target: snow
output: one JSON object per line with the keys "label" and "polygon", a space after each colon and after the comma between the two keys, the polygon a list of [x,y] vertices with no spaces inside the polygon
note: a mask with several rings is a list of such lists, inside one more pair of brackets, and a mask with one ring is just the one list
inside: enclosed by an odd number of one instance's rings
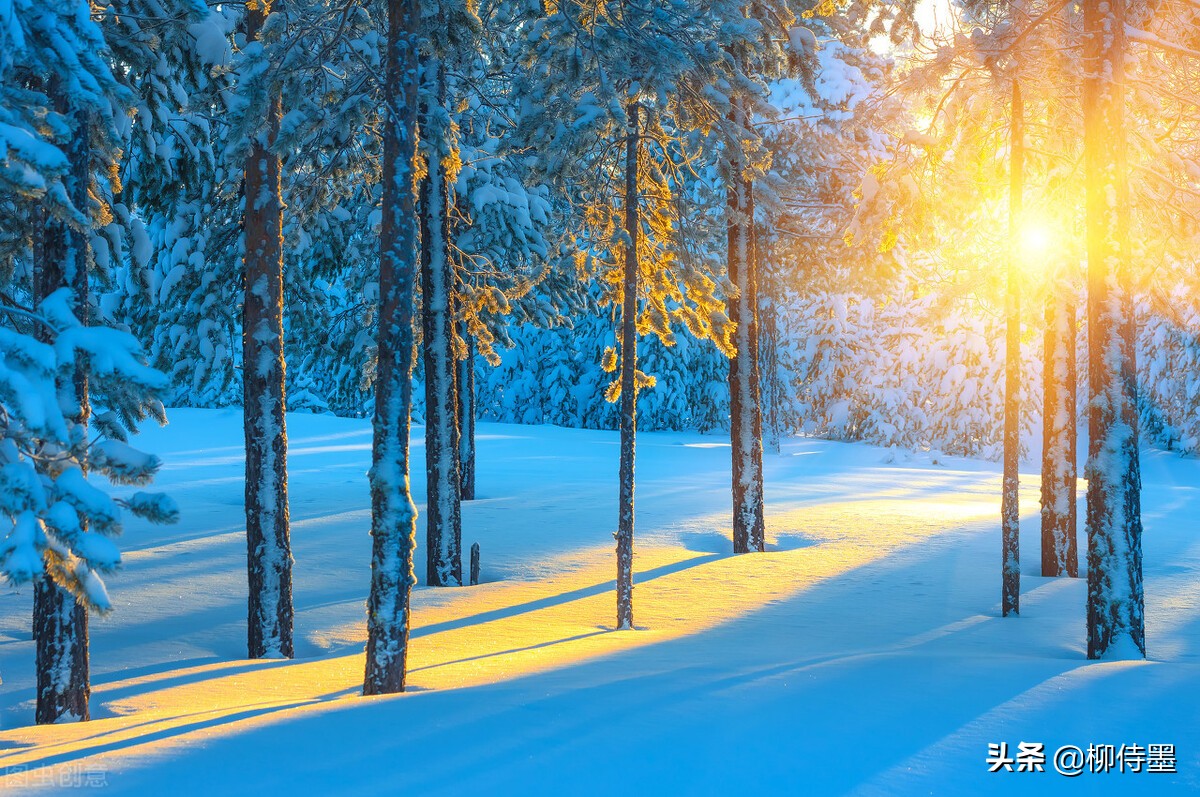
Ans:
{"label": "snow", "polygon": [[[848,62],[854,57],[852,51],[839,41],[823,41],[817,52],[817,66],[814,84],[818,98],[814,98],[799,78],[784,78],[773,81],[770,86],[769,101],[784,119],[822,118],[829,121],[846,121],[853,117],[852,111],[872,94],[871,84],[860,68]],[[797,31],[801,31],[799,45],[802,49],[815,46],[815,38],[810,46],[802,40],[813,35],[802,28],[791,28],[791,47],[797,47]],[[834,109],[823,109],[819,107],[820,102],[830,103]]]}
{"label": "snow", "polygon": [[[1200,547],[1193,520],[1200,506],[1200,462],[1154,452],[1143,453],[1148,661],[1086,661],[1083,579],[1041,579],[1035,554],[1025,556],[1020,617],[1000,618],[999,466],[940,454],[887,463],[887,449],[804,439],[784,440],[781,455],[765,457],[768,553],[731,556],[728,438],[688,433],[639,434],[634,631],[613,631],[616,433],[482,423],[478,424],[478,500],[463,504],[464,545],[481,543],[483,570],[480,587],[415,590],[408,694],[360,698],[370,553],[368,484],[371,431],[368,422],[298,414],[288,417],[298,658],[288,661],[245,661],[245,558],[241,411],[172,410],[170,426],[145,431],[134,443],[165,461],[155,485],[177,499],[183,521],[167,529],[128,517],[122,539],[123,569],[107,581],[115,611],[92,624],[93,722],[32,728],[34,688],[29,586],[0,592],[0,788],[15,794],[67,791],[71,776],[99,772],[109,794],[386,793],[401,786],[414,793],[804,793],[821,794],[1178,793],[1200,788]],[[1050,752],[1065,744],[1176,744],[1179,774],[1089,773],[1071,780],[1054,773],[987,773],[987,744],[1043,741]],[[1038,551],[1037,477],[1025,472],[1021,500],[1024,550]],[[423,468],[412,474],[416,501],[424,501]]]}

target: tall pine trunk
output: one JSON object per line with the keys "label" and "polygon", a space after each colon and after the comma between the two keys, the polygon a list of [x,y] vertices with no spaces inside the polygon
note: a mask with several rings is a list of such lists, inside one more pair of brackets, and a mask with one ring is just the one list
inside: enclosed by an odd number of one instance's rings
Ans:
{"label": "tall pine trunk", "polygon": [[[727,314],[734,327],[735,356],[729,362],[730,426],[732,461],[733,543],[734,553],[761,552],[765,546],[762,465],[762,422],[758,365],[756,272],[752,232],[754,211],[751,183],[735,165],[731,174],[727,201],[728,231],[728,273],[736,293],[727,299]],[[735,121],[743,123],[741,106],[735,111]]]}
{"label": "tall pine trunk", "polygon": [[414,293],[417,268],[417,219],[414,186],[414,162],[417,133],[418,71],[417,28],[420,17],[419,0],[388,0],[383,144],[379,284],[380,302],[372,464],[370,475],[372,519],[371,585],[368,600],[366,662],[363,692],[367,695],[402,692],[405,684],[412,588],[416,581],[413,564],[416,541],[416,512],[409,485],[409,452],[414,356]]}
{"label": "tall pine trunk", "polygon": [[[35,719],[38,724],[50,724],[65,720],[88,721],[90,690],[88,636],[88,617],[85,607],[70,593],[44,575],[34,583],[33,628],[37,682]],[[35,229],[33,286],[35,303],[39,304],[52,293],[64,287],[71,289],[74,313],[85,326],[89,317],[88,274],[88,238],[85,232],[73,229],[41,209]],[[72,136],[66,152],[70,166],[64,185],[72,204],[83,214],[88,215],[88,193],[90,178],[90,148],[87,122],[84,113],[77,112],[72,115]],[[80,367],[71,381],[58,385],[62,403],[75,408],[74,422],[87,424],[90,411],[87,380]],[[68,111],[67,104],[55,83],[50,89],[51,98],[60,111]],[[43,329],[37,332],[44,342],[50,342]]]}
{"label": "tall pine trunk", "polygon": [[[1043,446],[1041,480],[1041,573],[1043,577],[1079,576],[1077,541],[1078,419],[1077,319],[1078,276],[1071,252],[1059,252],[1051,263],[1052,276],[1048,283],[1044,312],[1043,357]],[[1069,89],[1061,77],[1072,73],[1075,55],[1070,49],[1078,23],[1078,9],[1068,5],[1058,14],[1055,58],[1061,81],[1050,103],[1055,110],[1049,122],[1060,132],[1048,146],[1063,157],[1068,157],[1078,142],[1071,139],[1072,130]],[[1057,175],[1046,188],[1051,192],[1073,193],[1079,187],[1071,175]]]}
{"label": "tall pine trunk", "polygon": [[1124,62],[1126,36],[1124,0],[1084,0],[1084,83],[1083,90],[1087,228],[1088,284],[1089,454],[1084,474],[1087,478],[1088,586],[1087,615],[1088,659],[1098,659],[1116,645],[1118,652],[1129,653],[1128,644],[1145,656],[1141,537],[1140,476],[1134,324],[1130,286],[1129,197],[1124,120],[1125,83]]}
{"label": "tall pine trunk", "polygon": [[1007,274],[1005,400],[1003,439],[1002,538],[1002,615],[1018,614],[1020,593],[1019,525],[1020,386],[1021,378],[1020,347],[1020,323],[1019,248],[1023,208],[1024,159],[1024,131],[1023,104],[1019,84],[1015,79],[1012,84],[1009,217],[1010,238]]}
{"label": "tall pine trunk", "polygon": [[[268,102],[262,131],[255,134],[244,168],[244,227],[243,368],[245,459],[245,500],[248,584],[248,657],[293,657],[292,563],[287,485],[287,447],[284,380],[282,215],[280,159],[270,151],[278,134],[281,116],[281,98],[274,91]],[[264,4],[246,10],[244,31],[247,41],[255,41],[266,19]]]}
{"label": "tall pine trunk", "polygon": [[420,120],[422,144],[427,162],[427,172],[420,189],[423,348],[424,356],[426,411],[425,440],[427,486],[426,534],[427,540],[427,584],[431,586],[461,586],[462,582],[460,481],[458,441],[458,404],[455,393],[456,369],[453,308],[454,276],[449,248],[449,187],[447,177],[449,153],[448,132],[442,119],[446,105],[446,75],[441,60],[433,59],[423,66],[424,86]]}
{"label": "tall pine trunk", "polygon": [[458,448],[460,479],[460,500],[475,500],[475,375],[474,371],[475,341],[464,321],[460,327],[460,334],[466,345],[466,356],[457,365],[456,393],[458,400],[459,443]]}
{"label": "tall pine trunk", "polygon": [[1076,313],[1071,287],[1065,284],[1051,285],[1046,302],[1043,359],[1043,452],[1041,494],[1041,560],[1043,577],[1078,576],[1077,527],[1077,433],[1076,391],[1077,373],[1075,341],[1076,331]]}
{"label": "tall pine trunk", "polygon": [[635,100],[627,104],[628,123],[625,170],[625,230],[627,238],[624,254],[623,289],[620,337],[620,372],[619,427],[620,431],[619,510],[616,553],[617,557],[617,629],[633,628],[632,589],[634,514],[634,477],[636,432],[637,354],[637,300],[639,271],[638,254],[640,227],[638,192],[639,107]]}

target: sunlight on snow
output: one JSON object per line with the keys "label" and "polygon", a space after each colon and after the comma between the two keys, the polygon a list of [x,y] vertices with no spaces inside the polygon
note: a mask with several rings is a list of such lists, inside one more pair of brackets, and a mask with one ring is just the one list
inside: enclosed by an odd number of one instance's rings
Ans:
{"label": "sunlight on snow", "polygon": [[[958,494],[925,485],[920,494],[898,487],[880,491],[904,496],[891,498],[877,493],[857,500],[828,502],[770,512],[768,523],[782,538],[799,532],[813,544],[759,555],[736,557],[693,551],[681,546],[642,546],[636,556],[635,632],[613,632],[612,552],[606,547],[564,554],[549,569],[557,574],[540,581],[502,581],[459,590],[418,590],[409,665],[410,692],[457,689],[511,679],[703,631],[747,614],[936,534],[994,514],[994,498],[970,492]],[[87,724],[18,728],[0,733],[0,766],[13,767],[71,760],[83,755],[157,754],[170,747],[277,721],[304,712],[320,712],[359,700],[363,663],[364,623],[321,630],[317,644],[345,652],[322,658],[283,662],[227,661],[130,677],[96,685],[93,698],[97,719]],[[726,517],[696,518],[695,525],[720,528]]]}

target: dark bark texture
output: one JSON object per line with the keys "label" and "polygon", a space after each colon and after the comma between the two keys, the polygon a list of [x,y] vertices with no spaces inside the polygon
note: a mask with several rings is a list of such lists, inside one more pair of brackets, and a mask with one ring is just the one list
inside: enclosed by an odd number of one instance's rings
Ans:
{"label": "dark bark texture", "polygon": [[417,266],[417,228],[413,169],[417,129],[418,60],[417,33],[420,11],[418,0],[388,0],[384,89],[387,106],[383,134],[383,172],[379,286],[380,302],[375,411],[373,421],[373,462],[370,474],[372,521],[371,581],[367,610],[368,635],[363,693],[369,695],[404,691],[410,626],[411,590],[416,581],[412,562],[416,544],[416,515],[409,484],[409,452],[414,356],[414,295]]}
{"label": "dark bark texture", "polygon": [[638,246],[640,231],[638,192],[638,138],[640,133],[639,108],[635,101],[627,105],[629,126],[626,142],[625,181],[625,231],[628,238],[624,251],[623,294],[620,334],[620,377],[619,422],[620,442],[618,531],[616,535],[617,575],[617,629],[633,628],[633,562],[635,447],[636,438],[637,298],[639,277]]}
{"label": "dark bark texture", "polygon": [[440,60],[433,59],[423,66],[426,85],[420,120],[428,171],[420,186],[422,317],[426,405],[425,442],[427,488],[426,523],[427,584],[431,586],[462,586],[461,520],[458,424],[458,404],[455,393],[457,364],[454,351],[455,324],[453,316],[454,277],[449,242],[449,188],[447,176],[446,132],[441,119],[446,107],[446,75]]}
{"label": "dark bark texture", "polygon": [[[89,628],[87,610],[72,594],[46,576],[34,583],[33,628],[37,682],[35,721],[39,724],[50,724],[65,720],[85,721],[90,718]],[[40,209],[35,227],[33,288],[36,305],[63,286],[71,290],[75,314],[83,324],[89,323],[88,240],[86,233],[74,229]],[[66,152],[70,165],[65,187],[72,204],[83,213],[88,213],[88,192],[90,180],[90,154],[88,124],[84,114],[76,112],[72,116],[73,135]],[[86,424],[90,413],[87,379],[82,368],[77,368],[73,380],[57,385],[65,404],[77,407],[74,422]],[[53,84],[49,91],[60,111],[68,111],[65,100]],[[45,330],[39,329],[38,334],[44,342],[50,342]]]}
{"label": "dark bark texture", "polygon": [[[285,367],[283,340],[283,262],[282,233],[283,211],[279,157],[270,151],[281,125],[281,99],[276,92],[268,101],[262,133],[254,136],[244,168],[244,230],[243,359],[244,429],[246,452],[244,489],[247,541],[248,601],[248,657],[293,657],[292,563],[287,478]],[[248,42],[256,40],[266,18],[262,4],[246,11],[244,30]]]}

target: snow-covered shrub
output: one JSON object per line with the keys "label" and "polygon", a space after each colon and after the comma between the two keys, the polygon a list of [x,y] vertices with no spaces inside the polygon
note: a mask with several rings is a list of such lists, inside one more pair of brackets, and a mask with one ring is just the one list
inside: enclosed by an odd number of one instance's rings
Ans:
{"label": "snow-covered shrub", "polygon": [[[510,332],[515,346],[499,349],[500,365],[493,367],[481,360],[477,362],[478,407],[481,417],[512,423],[546,424],[595,429],[617,429],[617,406],[605,400],[605,390],[612,377],[603,367],[604,353],[616,345],[615,324],[610,311],[593,311],[576,318],[571,327],[541,328],[525,324]],[[644,336],[639,343],[639,370],[655,378],[655,385],[638,391],[638,428],[646,431],[692,429],[706,431],[728,426],[728,362],[715,344],[695,338],[681,329],[670,347],[653,336]]]}
{"label": "snow-covered shrub", "polygon": [[[120,533],[124,511],[157,523],[175,522],[179,512],[167,495],[139,492],[120,500],[88,481],[88,474],[104,475],[112,484],[141,485],[149,483],[161,464],[158,458],[127,445],[128,437],[147,416],[165,424],[165,413],[156,396],[167,387],[167,377],[146,365],[141,348],[132,336],[112,328],[82,326],[70,308],[69,290],[64,287],[47,298],[36,315],[10,308],[0,316],[39,326],[47,343],[13,325],[0,326],[0,532],[0,575],[16,584],[47,576],[74,594],[80,602],[102,613],[112,608],[101,576],[119,567],[122,556],[111,538]],[[79,400],[76,385],[85,383],[95,413],[88,424],[88,406]]]}
{"label": "snow-covered shrub", "polygon": [[1168,449],[1190,454],[1200,453],[1200,314],[1181,290],[1168,298],[1169,307],[1160,307],[1157,312],[1145,301],[1140,308],[1139,316],[1141,321],[1138,350],[1140,405],[1144,433],[1147,439]]}
{"label": "snow-covered shrub", "polygon": [[[860,294],[816,291],[792,296],[778,307],[782,425],[783,432],[994,458],[1000,456],[1004,399],[1004,320],[940,306],[932,297],[905,295],[885,300]],[[613,322],[607,314],[588,314],[571,327],[546,330],[523,326],[512,334],[516,347],[503,350],[500,367],[479,366],[479,409],[486,418],[519,423],[547,423],[588,428],[616,428],[616,415],[603,397],[602,352],[613,344]],[[669,348],[648,336],[641,341],[639,366],[657,382],[639,394],[639,429],[719,429],[728,426],[728,361],[713,345],[681,333]],[[1041,335],[1028,334],[1022,348],[1023,393],[1022,440],[1026,455],[1036,451],[1040,423]]]}
{"label": "snow-covered shrub", "polygon": [[[950,454],[998,457],[1001,451],[1004,398],[1004,320],[941,308],[928,296],[902,296],[885,300],[856,294],[818,292],[801,297],[782,309],[787,338],[795,348],[789,355],[791,404],[785,402],[785,428],[815,436],[913,448],[936,449]],[[1040,421],[1039,392],[1041,365],[1039,340],[1031,338],[1022,343],[1022,446],[1027,453],[1035,449]]]}

